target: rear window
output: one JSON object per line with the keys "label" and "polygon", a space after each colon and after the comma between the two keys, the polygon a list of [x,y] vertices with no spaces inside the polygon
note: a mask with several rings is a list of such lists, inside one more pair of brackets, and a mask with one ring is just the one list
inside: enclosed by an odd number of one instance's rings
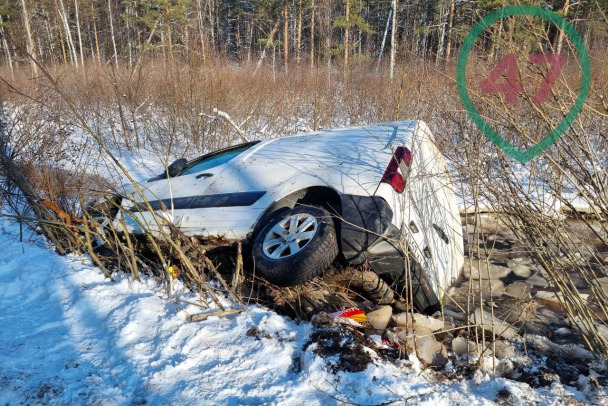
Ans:
{"label": "rear window", "polygon": [[187,175],[207,170],[223,164],[229,161],[259,142],[258,141],[247,143],[232,147],[209,154],[193,160],[187,163],[185,169],[179,176]]}

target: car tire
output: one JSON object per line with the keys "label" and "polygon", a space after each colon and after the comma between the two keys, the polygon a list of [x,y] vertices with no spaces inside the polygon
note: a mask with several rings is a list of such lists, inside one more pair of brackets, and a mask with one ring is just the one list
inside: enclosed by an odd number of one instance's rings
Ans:
{"label": "car tire", "polygon": [[262,277],[274,284],[281,286],[293,286],[306,282],[323,273],[331,264],[339,252],[334,222],[330,213],[323,208],[312,206],[297,206],[291,209],[274,214],[270,218],[256,235],[253,242],[252,251],[257,275]]}

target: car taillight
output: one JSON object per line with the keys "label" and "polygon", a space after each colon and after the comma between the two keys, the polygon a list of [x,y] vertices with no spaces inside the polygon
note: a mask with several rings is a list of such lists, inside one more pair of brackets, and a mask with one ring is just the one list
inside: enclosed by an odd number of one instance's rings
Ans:
{"label": "car taillight", "polygon": [[399,170],[399,166],[402,162],[409,167],[411,163],[411,153],[406,147],[400,146],[396,148],[396,149],[389,164],[386,169],[381,181],[382,183],[386,183],[392,186],[397,193],[403,193],[405,186],[405,180]]}

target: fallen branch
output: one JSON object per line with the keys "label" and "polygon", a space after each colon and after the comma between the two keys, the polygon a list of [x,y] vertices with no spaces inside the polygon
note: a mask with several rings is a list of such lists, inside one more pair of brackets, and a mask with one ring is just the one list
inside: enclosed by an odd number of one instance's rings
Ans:
{"label": "fallen branch", "polygon": [[209,313],[193,315],[189,315],[188,317],[188,321],[194,322],[203,321],[207,320],[208,317],[216,316],[221,317],[240,313],[244,310],[242,309],[227,309],[229,310],[218,311]]}
{"label": "fallen branch", "polygon": [[216,116],[223,119],[235,129],[242,141],[243,142],[249,142],[248,138],[246,137],[244,132],[232,118],[226,112],[219,110],[216,108],[214,108],[213,111]]}

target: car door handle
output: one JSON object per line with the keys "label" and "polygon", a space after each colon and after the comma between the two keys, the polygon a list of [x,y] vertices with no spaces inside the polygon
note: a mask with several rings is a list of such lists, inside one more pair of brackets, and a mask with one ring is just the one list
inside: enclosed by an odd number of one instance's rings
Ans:
{"label": "car door handle", "polygon": [[197,174],[196,179],[207,178],[211,177],[214,175],[211,173],[203,173],[198,175]]}

